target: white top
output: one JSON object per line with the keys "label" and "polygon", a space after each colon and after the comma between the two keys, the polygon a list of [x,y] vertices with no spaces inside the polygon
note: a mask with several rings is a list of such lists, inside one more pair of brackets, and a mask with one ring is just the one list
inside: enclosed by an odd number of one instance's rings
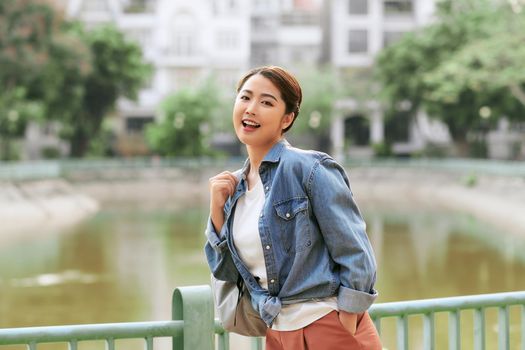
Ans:
{"label": "white top", "polygon": [[[241,259],[247,267],[252,275],[258,277],[261,287],[267,289],[268,285],[266,269],[262,245],[258,228],[260,214],[263,209],[265,201],[265,195],[262,182],[259,177],[252,190],[247,190],[245,194],[238,199],[235,211],[232,233],[235,246]],[[334,310],[338,310],[336,297],[331,297],[323,299],[287,305],[283,305],[281,311],[274,320],[272,329],[282,331],[288,331],[300,329],[310,324]]]}

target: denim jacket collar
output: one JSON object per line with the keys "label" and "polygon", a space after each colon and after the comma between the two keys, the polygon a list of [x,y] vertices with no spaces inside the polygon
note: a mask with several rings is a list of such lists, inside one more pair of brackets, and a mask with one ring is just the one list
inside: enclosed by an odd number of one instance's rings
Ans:
{"label": "denim jacket collar", "polygon": [[[285,147],[290,145],[288,141],[284,138],[275,143],[265,156],[263,159],[262,163],[268,162],[271,163],[276,163],[280,161],[281,155]],[[247,170],[249,169],[250,161],[248,157],[245,161],[241,171],[241,175],[243,179],[245,179]]]}

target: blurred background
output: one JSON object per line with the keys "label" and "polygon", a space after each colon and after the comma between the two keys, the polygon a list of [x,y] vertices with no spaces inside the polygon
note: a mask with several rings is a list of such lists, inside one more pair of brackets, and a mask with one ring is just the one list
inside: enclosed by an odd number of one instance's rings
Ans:
{"label": "blurred background", "polygon": [[[525,90],[525,0],[1,0],[0,13],[0,327],[170,319],[170,293],[177,286],[209,283],[209,274],[202,249],[208,204],[207,180],[218,171],[239,169],[246,154],[232,130],[231,114],[237,80],[251,67],[270,64],[287,68],[299,77],[304,95],[300,115],[286,138],[295,146],[326,151],[346,166],[377,257],[379,302],[521,290],[525,289]],[[511,329],[512,344],[517,344],[519,326]],[[497,333],[489,315],[489,331]],[[389,346],[387,326],[384,345]],[[416,334],[413,345],[421,341]]]}

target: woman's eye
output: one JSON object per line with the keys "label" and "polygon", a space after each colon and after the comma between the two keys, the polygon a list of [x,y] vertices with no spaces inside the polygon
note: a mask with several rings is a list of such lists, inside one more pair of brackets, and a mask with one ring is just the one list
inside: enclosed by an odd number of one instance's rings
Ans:
{"label": "woman's eye", "polygon": [[249,100],[249,97],[245,95],[241,95],[239,98],[239,99],[244,100]]}
{"label": "woman's eye", "polygon": [[273,104],[269,101],[263,101],[262,103],[268,106],[273,106]]}

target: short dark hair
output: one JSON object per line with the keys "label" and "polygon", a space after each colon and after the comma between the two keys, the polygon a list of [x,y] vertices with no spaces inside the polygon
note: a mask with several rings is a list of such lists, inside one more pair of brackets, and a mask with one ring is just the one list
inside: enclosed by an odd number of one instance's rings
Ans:
{"label": "short dark hair", "polygon": [[287,132],[292,126],[299,113],[300,105],[302,101],[302,91],[298,81],[289,71],[277,66],[264,66],[255,68],[246,73],[239,81],[237,85],[237,93],[241,90],[246,81],[253,76],[259,74],[270,80],[279,90],[286,106],[285,113],[294,113],[292,122],[288,127],[283,130],[283,132]]}

